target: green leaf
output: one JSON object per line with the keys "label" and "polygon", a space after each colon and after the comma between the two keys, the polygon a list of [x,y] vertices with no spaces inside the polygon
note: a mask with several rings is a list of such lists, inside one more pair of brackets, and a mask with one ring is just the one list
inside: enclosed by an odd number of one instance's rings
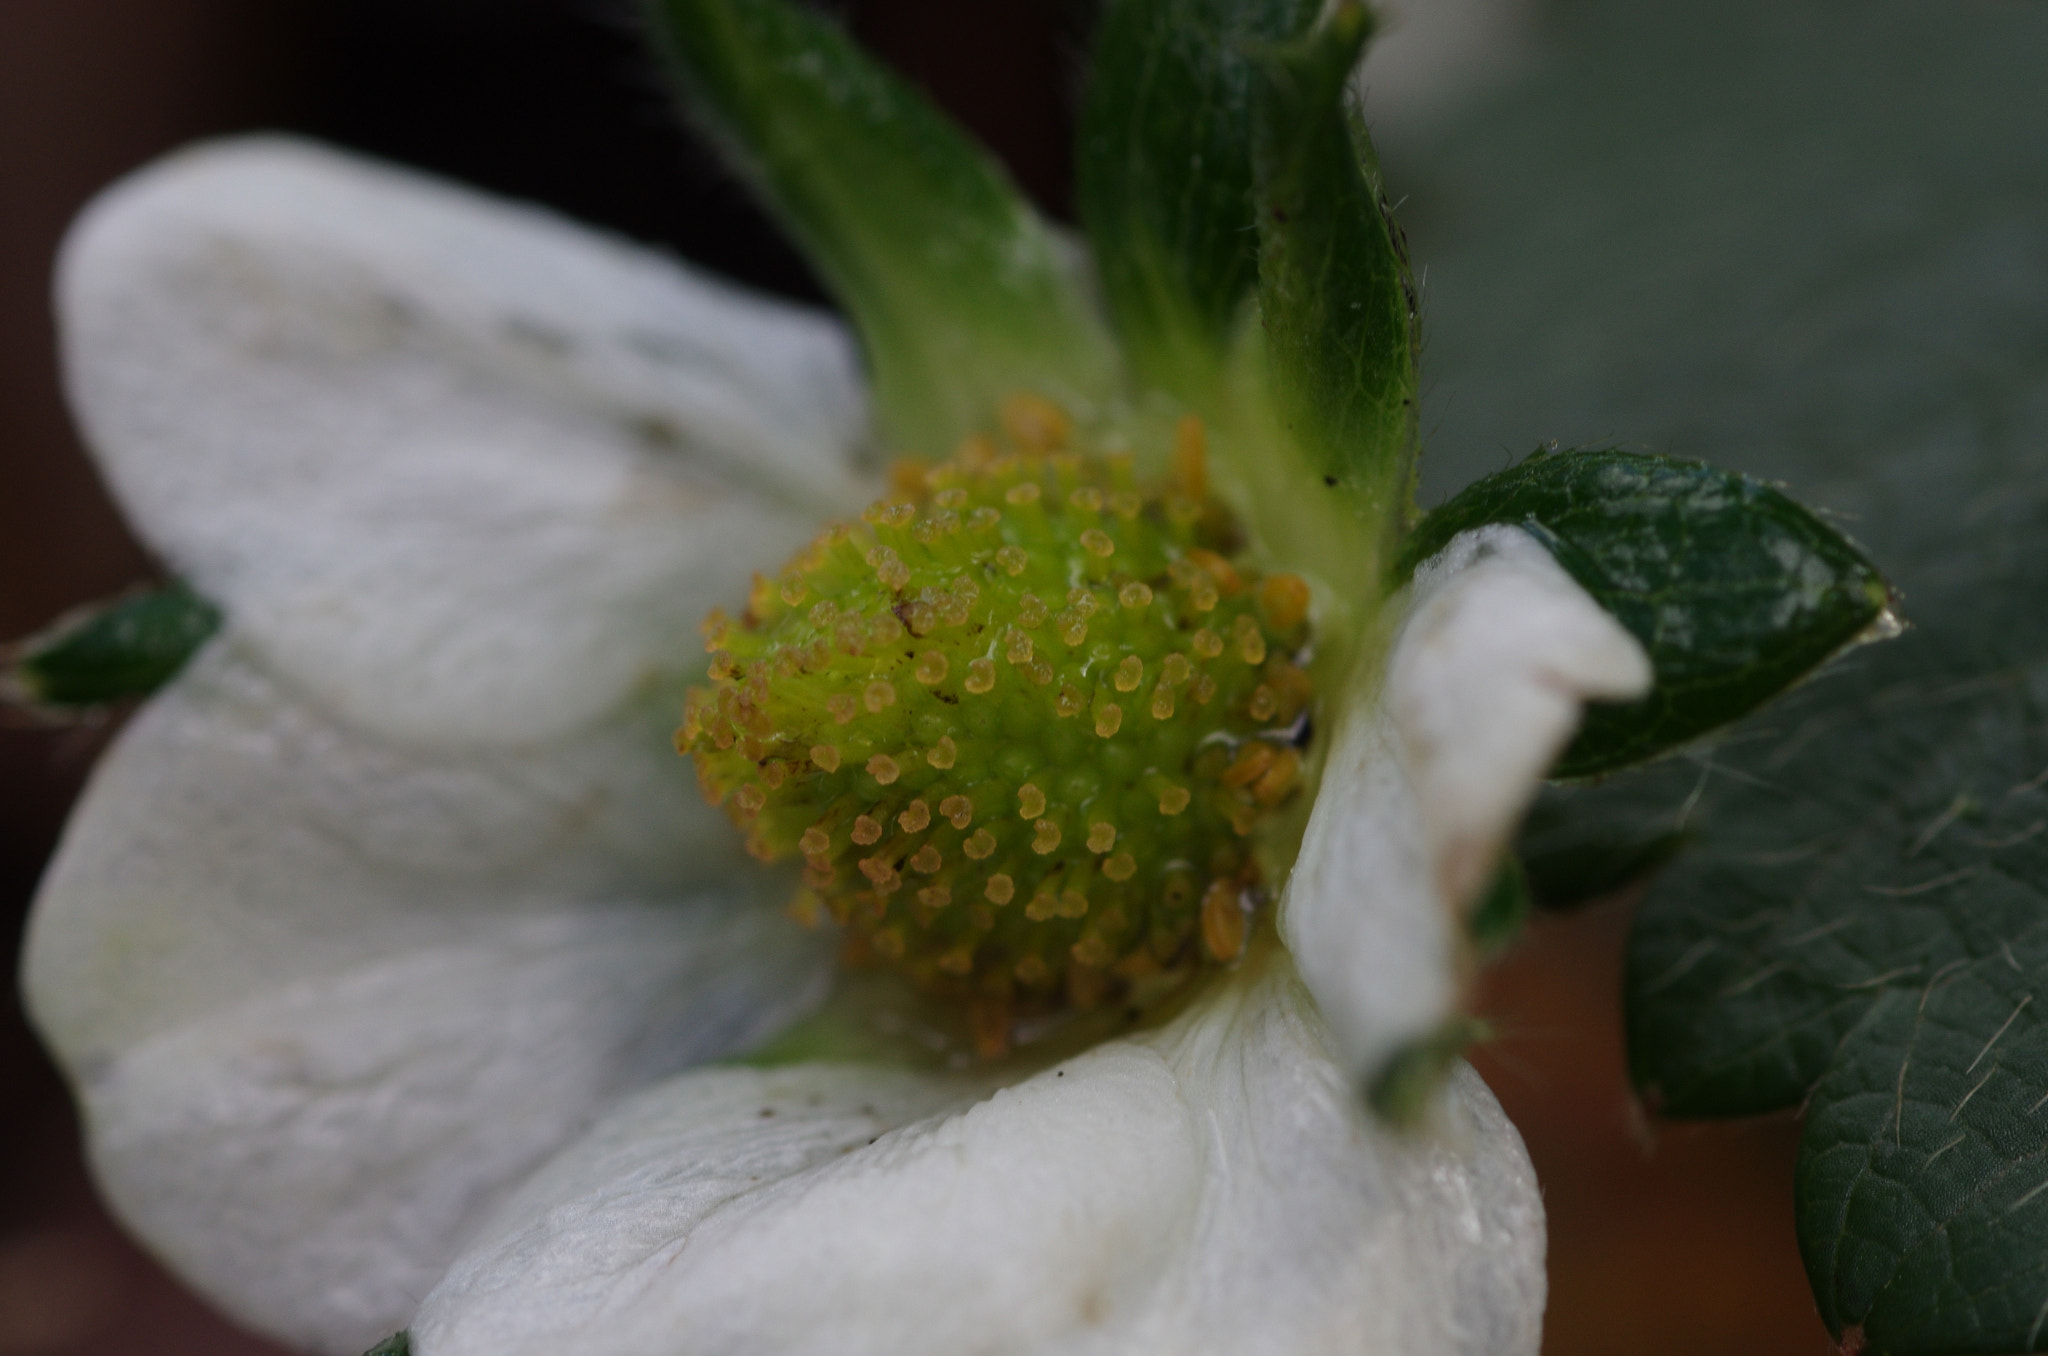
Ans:
{"label": "green leaf", "polygon": [[1919,628],[1897,643],[1862,652],[1782,703],[1700,764],[1617,781],[1584,806],[1589,821],[1615,799],[1657,807],[1694,837],[1653,890],[1632,936],[1626,979],[1631,1066],[1645,1097],[1670,1115],[1739,1115],[1804,1104],[1809,1108],[1797,1182],[1801,1240],[1823,1315],[1837,1332],[1860,1324],[1874,1352],[2034,1349],[2048,1298],[2048,1104],[2048,1009],[2035,1010],[2048,969],[2048,610],[2047,495],[2039,478],[2019,487],[1920,573]]}
{"label": "green leaf", "polygon": [[1576,788],[1547,786],[1524,821],[1516,845],[1533,907],[1560,911],[1604,899],[1641,880],[1671,859],[1683,846],[1685,835],[1669,821],[1668,807],[1615,797],[1598,816],[1581,812]]}
{"label": "green leaf", "polygon": [[1258,276],[1258,239],[1253,202],[1250,44],[1298,36],[1321,8],[1320,0],[1112,0],[1098,21],[1078,139],[1076,198],[1096,256],[1103,293],[1139,377],[1201,408],[1212,399],[1231,337]]}
{"label": "green leaf", "polygon": [[410,1341],[408,1332],[402,1331],[382,1341],[365,1353],[365,1356],[410,1356]]}
{"label": "green leaf", "polygon": [[6,679],[32,703],[59,708],[93,707],[145,695],[165,684],[216,631],[222,619],[218,610],[183,584],[132,594],[65,619],[45,633],[21,643]]}
{"label": "green leaf", "polygon": [[1767,484],[1698,463],[1620,451],[1539,452],[1517,466],[1479,481],[1428,516],[1402,549],[1395,574],[1399,579],[1461,532],[1490,522],[1519,525],[1542,542],[1579,584],[1639,640],[1651,658],[1657,683],[1644,700],[1593,705],[1553,775],[1568,778],[1602,773],[1656,756],[1749,713],[1861,637],[1895,633],[1886,583],[1853,544],[1813,514]]}
{"label": "green leaf", "polygon": [[[1543,65],[1413,150],[1403,172],[1430,284],[1432,484],[1446,490],[1498,464],[1500,447],[1627,437],[1793,483],[1838,511],[1899,585],[1916,628],[1897,641],[1855,651],[1704,750],[1562,796],[1583,840],[1617,846],[1683,832],[1681,851],[1651,888],[1631,961],[1631,1063],[1667,1112],[1720,1116],[1806,1106],[1797,1224],[1823,1315],[1866,1354],[2010,1351],[2043,1346],[2048,1195],[2024,1200],[2041,1175],[2039,1000],[2017,1009],[2048,969],[2031,931],[2042,912],[2037,841],[2008,842],[2048,817],[2030,782],[2048,766],[2040,708],[2042,492],[2048,464],[2048,227],[2038,186],[2048,182],[2048,7],[1880,0],[1855,12],[1821,0],[1578,0],[1552,9]],[[1962,789],[1981,800],[1939,825]]]}
{"label": "green leaf", "polygon": [[756,189],[852,315],[866,346],[884,433],[906,451],[943,456],[965,433],[990,426],[998,401],[1021,389],[1048,396],[1085,418],[1109,395],[1116,379],[1114,349],[1080,286],[1067,250],[986,154],[903,80],[875,64],[832,22],[783,0],[648,0],[656,43],[691,113]]}
{"label": "green leaf", "polygon": [[1395,520],[1407,511],[1417,438],[1417,298],[1402,238],[1384,194],[1378,162],[1346,84],[1372,28],[1371,17],[1361,5],[1345,3],[1307,39],[1257,48],[1252,93],[1255,198],[1259,246],[1259,301],[1266,370],[1281,423],[1306,460],[1298,493],[1305,498],[1327,487],[1351,497],[1357,519],[1372,525]]}

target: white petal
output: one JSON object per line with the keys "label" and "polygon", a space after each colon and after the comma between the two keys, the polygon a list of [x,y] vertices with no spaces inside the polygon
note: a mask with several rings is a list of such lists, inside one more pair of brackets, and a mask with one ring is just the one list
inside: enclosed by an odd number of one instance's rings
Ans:
{"label": "white petal", "polygon": [[516,1356],[574,1350],[581,1356],[902,1356],[1017,1353],[1189,1356],[1230,1353],[1513,1356],[1536,1351],[1543,1295],[1541,1207],[1519,1139],[1469,1070],[1445,1088],[1429,1131],[1408,1137],[1367,1122],[1285,957],[1275,950],[1217,986],[1189,1013],[1153,1035],[1109,1042],[988,1097],[972,1075],[923,1076],[838,1065],[696,1072],[642,1095],[535,1178],[428,1300],[411,1331],[420,1356]]}
{"label": "white petal", "polygon": [[131,724],[97,771],[40,893],[27,944],[25,987],[37,1022],[79,1087],[94,1165],[117,1211],[182,1273],[247,1323],[310,1349],[353,1354],[402,1324],[483,1213],[619,1094],[756,1041],[819,997],[830,959],[772,905],[786,882],[737,856],[729,826],[697,796],[687,765],[666,746],[669,701],[627,710],[571,739],[461,758],[383,745],[296,702],[228,643],[217,644]]}
{"label": "white petal", "polygon": [[1462,981],[1463,913],[1488,883],[1515,825],[1578,724],[1585,700],[1640,697],[1651,685],[1650,662],[1635,639],[1588,596],[1533,538],[1515,527],[1489,527],[1462,534],[1416,573],[1408,615],[1393,645],[1379,701],[1356,700],[1340,718],[1321,789],[1283,903],[1281,927],[1355,1072],[1369,1077],[1399,1048],[1429,1034],[1454,1011]]}
{"label": "white petal", "polygon": [[695,628],[709,606],[741,599],[749,571],[774,568],[830,513],[857,507],[865,492],[849,458],[864,422],[850,345],[833,322],[705,280],[656,255],[550,216],[306,145],[265,138],[186,150],[117,185],[89,208],[64,250],[58,294],[72,400],[108,479],[145,539],[228,611],[270,667],[348,718],[413,742],[514,743],[567,730],[612,707],[650,672],[702,664]]}

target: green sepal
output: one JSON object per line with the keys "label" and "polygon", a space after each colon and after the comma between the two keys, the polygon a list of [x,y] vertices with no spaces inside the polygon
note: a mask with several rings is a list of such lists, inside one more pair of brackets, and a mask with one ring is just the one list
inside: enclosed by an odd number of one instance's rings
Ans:
{"label": "green sepal", "polygon": [[410,1341],[408,1332],[400,1331],[380,1342],[366,1352],[363,1356],[410,1356]]}
{"label": "green sepal", "polygon": [[1474,905],[1467,918],[1467,936],[1480,959],[1495,958],[1510,948],[1521,936],[1531,912],[1533,899],[1529,878],[1521,861],[1511,853],[1503,862],[1487,892]]}
{"label": "green sepal", "polygon": [[213,605],[180,582],[161,589],[131,594],[62,619],[48,630],[19,644],[4,682],[31,704],[58,709],[95,707],[146,695],[165,684],[218,629],[222,616]]}
{"label": "green sepal", "polygon": [[1044,394],[1085,417],[1113,390],[1115,350],[1088,301],[1067,250],[988,155],[906,82],[875,63],[833,22],[782,0],[647,0],[655,42],[692,115],[759,194],[851,315],[867,350],[882,432],[899,450],[930,456],[947,454],[964,434],[990,426],[997,402],[1020,389]]}
{"label": "green sepal", "polygon": [[1612,771],[1682,746],[1753,711],[1859,639],[1895,633],[1889,585],[1853,543],[1812,512],[1761,481],[1696,462],[1614,450],[1541,451],[1514,467],[1475,483],[1427,517],[1399,554],[1394,577],[1401,580],[1462,531],[1487,524],[1514,524],[1534,535],[1583,588],[1643,644],[1654,666],[1656,687],[1641,701],[1591,704],[1579,733],[1552,772],[1558,778],[1576,778]]}
{"label": "green sepal", "polygon": [[1112,0],[1098,20],[1077,146],[1077,200],[1095,255],[1102,292],[1138,378],[1200,408],[1213,400],[1233,332],[1258,277],[1258,241],[1253,194],[1250,44],[1292,38],[1302,33],[1321,8],[1320,0]]}
{"label": "green sepal", "polygon": [[1492,1029],[1478,1018],[1462,1015],[1450,1018],[1430,1034],[1408,1044],[1392,1055],[1372,1080],[1367,1091],[1367,1103],[1381,1119],[1400,1127],[1418,1123],[1440,1087],[1470,1044],[1490,1038]]}
{"label": "green sepal", "polygon": [[1417,440],[1417,298],[1401,232],[1392,219],[1375,153],[1346,85],[1374,25],[1364,6],[1346,2],[1306,39],[1256,47],[1252,88],[1255,202],[1259,247],[1259,308],[1266,374],[1279,422],[1303,459],[1298,495],[1345,493],[1358,520],[1374,525],[1395,520],[1408,511]]}

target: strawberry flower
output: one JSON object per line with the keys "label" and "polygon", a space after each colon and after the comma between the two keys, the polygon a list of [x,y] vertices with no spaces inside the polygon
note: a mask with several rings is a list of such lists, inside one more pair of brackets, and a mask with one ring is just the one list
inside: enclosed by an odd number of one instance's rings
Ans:
{"label": "strawberry flower", "polygon": [[[1332,517],[1290,406],[1285,296],[1263,298],[1272,345],[1229,370],[1281,374],[1207,413],[1218,478],[1260,550],[1314,585],[1318,690],[1307,791],[1266,845],[1265,912],[1241,952],[1133,1023],[1069,1022],[992,1060],[920,1043],[922,1017],[884,978],[842,972],[832,935],[788,917],[796,871],[750,857],[671,744],[688,687],[705,673],[696,620],[886,490],[876,441],[933,439],[985,417],[995,384],[1045,389],[1140,444],[1208,349],[1185,316],[1175,345],[1066,344],[1036,367],[1030,333],[968,349],[943,400],[919,401],[924,335],[954,342],[948,293],[842,266],[872,244],[851,227],[819,251],[849,287],[862,347],[833,319],[756,296],[549,215],[294,142],[258,139],[188,149],[108,191],[67,242],[59,289],[70,395],[102,470],[144,540],[223,615],[221,630],[120,734],[75,814],[32,917],[25,976],[34,1018],[76,1083],[99,1181],[120,1216],[190,1282],[248,1325],[314,1352],[355,1353],[393,1332],[423,1356],[525,1352],[1535,1352],[1544,1293],[1542,1208],[1518,1136],[1451,1044],[1477,907],[1520,815],[1590,699],[1638,696],[1651,681],[1644,649],[1524,530],[1500,524],[1463,531],[1401,582],[1386,573],[1401,467],[1340,476],[1349,504]],[[662,22],[716,131],[741,138],[778,200],[796,134],[732,129],[748,66],[709,38],[809,22],[771,5],[670,5]],[[1070,301],[1068,262],[1009,243],[1005,258]],[[1102,352],[1115,368],[1155,395],[1121,402],[1093,386]],[[899,343],[870,293],[921,338]]]}

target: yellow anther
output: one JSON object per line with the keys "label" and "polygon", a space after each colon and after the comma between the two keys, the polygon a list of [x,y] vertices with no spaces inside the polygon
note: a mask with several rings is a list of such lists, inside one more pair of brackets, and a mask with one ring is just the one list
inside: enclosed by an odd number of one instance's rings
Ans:
{"label": "yellow anther", "polygon": [[1281,750],[1272,763],[1252,785],[1252,795],[1262,806],[1279,805],[1295,788],[1299,779],[1301,759],[1297,750],[1289,747]]}
{"label": "yellow anther", "polygon": [[869,683],[864,690],[862,701],[869,713],[878,714],[883,710],[895,704],[897,697],[894,685],[886,680],[876,680]]}
{"label": "yellow anther", "polygon": [[1092,617],[1099,608],[1100,604],[1094,592],[1084,586],[1075,586],[1068,591],[1067,602],[1074,613],[1084,619]]}
{"label": "yellow anther", "polygon": [[1153,601],[1153,591],[1149,586],[1141,582],[1134,581],[1124,585],[1119,592],[1119,601],[1124,608],[1134,610],[1146,607]]}
{"label": "yellow anther", "polygon": [[929,826],[932,815],[927,803],[923,798],[912,799],[908,806],[897,816],[899,825],[906,833],[919,833]]}
{"label": "yellow anther", "polygon": [[1214,551],[1203,548],[1196,548],[1188,551],[1188,559],[1212,578],[1224,594],[1234,596],[1243,590],[1242,577],[1226,558]]}
{"label": "yellow anther", "polygon": [[1034,645],[1028,633],[1012,628],[1005,637],[1005,659],[1012,665],[1026,665],[1032,660],[1034,653]]}
{"label": "yellow anther", "polygon": [[1191,802],[1191,793],[1188,788],[1176,785],[1169,785],[1162,788],[1159,797],[1159,809],[1162,814],[1169,816],[1176,816],[1186,810]]}
{"label": "yellow anther", "polygon": [[864,814],[856,818],[851,833],[852,842],[860,846],[869,846],[879,841],[883,833],[882,824],[875,818]]}
{"label": "yellow anther", "polygon": [[1111,880],[1119,883],[1129,880],[1136,872],[1136,860],[1130,852],[1119,852],[1108,858],[1102,865],[1103,874]]}
{"label": "yellow anther", "polygon": [[1241,950],[1245,941],[1246,919],[1236,885],[1228,880],[1217,880],[1211,884],[1205,893],[1201,905],[1200,930],[1205,948],[1215,960],[1226,962],[1235,958]]}
{"label": "yellow anther", "polygon": [[885,754],[878,754],[871,757],[866,764],[866,771],[876,782],[884,786],[892,785],[900,776],[901,770],[899,765],[893,757]]}
{"label": "yellow anther", "polygon": [[1247,785],[1257,780],[1272,764],[1277,754],[1274,746],[1262,740],[1253,740],[1245,744],[1232,764],[1224,770],[1219,779],[1224,785],[1234,787]]}
{"label": "yellow anther", "polygon": [[921,874],[930,875],[936,873],[943,863],[942,855],[937,847],[928,843],[910,858],[909,865]]}
{"label": "yellow anther", "polygon": [[1031,844],[1032,851],[1040,855],[1046,855],[1057,849],[1062,839],[1061,831],[1058,825],[1049,819],[1039,819],[1034,826],[1034,834]]}
{"label": "yellow anther", "polygon": [[1136,655],[1127,655],[1118,665],[1113,678],[1113,684],[1119,692],[1129,693],[1136,690],[1143,680],[1144,668],[1143,661]]}
{"label": "yellow anther", "polygon": [[1223,654],[1224,642],[1221,636],[1210,628],[1204,627],[1196,631],[1190,642],[1192,647],[1199,656],[1206,658],[1215,658]]}
{"label": "yellow anther", "polygon": [[1005,501],[1014,506],[1025,506],[1037,503],[1041,499],[1042,491],[1041,487],[1036,481],[1025,481],[1010,487],[1004,494]]}
{"label": "yellow anther", "polygon": [[820,827],[813,825],[805,830],[799,841],[800,851],[808,857],[817,857],[830,851],[831,844],[829,835]]}
{"label": "yellow anther", "polygon": [[823,771],[829,773],[836,771],[840,767],[841,758],[840,751],[835,745],[822,743],[812,746],[809,753],[812,762]]}
{"label": "yellow anther", "polygon": [[969,501],[969,496],[966,490],[959,488],[949,488],[938,491],[933,497],[934,503],[940,508],[954,510],[965,507]]}
{"label": "yellow anther", "polygon": [[1281,633],[1291,631],[1306,619],[1310,603],[1310,591],[1306,581],[1297,575],[1281,573],[1267,576],[1261,583],[1259,593],[1259,606],[1268,624]]}
{"label": "yellow anther", "polygon": [[1020,818],[1036,820],[1045,814],[1048,802],[1044,792],[1034,784],[1026,783],[1017,790]]}
{"label": "yellow anther", "polygon": [[919,659],[914,669],[914,676],[918,682],[927,686],[933,686],[944,680],[949,670],[949,661],[945,655],[937,651],[927,651]]}
{"label": "yellow anther", "polygon": [[1120,706],[1112,702],[1101,707],[1096,713],[1095,732],[1099,737],[1106,738],[1114,736],[1122,725],[1122,712]]}
{"label": "yellow anther", "polygon": [[790,917],[804,927],[814,929],[822,925],[825,915],[825,904],[815,890],[803,888],[792,898],[787,911]]}
{"label": "yellow anther", "polygon": [[1253,692],[1249,700],[1247,709],[1252,718],[1259,721],[1271,721],[1278,711],[1278,701],[1272,689],[1261,683]]}
{"label": "yellow anther", "polygon": [[1090,851],[1099,854],[1108,852],[1116,841],[1117,831],[1113,824],[1105,821],[1097,821],[1090,825],[1086,843]]}
{"label": "yellow anther", "polygon": [[1009,575],[1013,577],[1021,575],[1029,565],[1029,556],[1021,547],[1011,544],[1001,547],[995,554],[996,563]]}
{"label": "yellow anther", "polygon": [[939,770],[949,770],[954,766],[957,759],[957,746],[950,735],[945,735],[925,753],[925,759],[929,766]]}
{"label": "yellow anther", "polygon": [[1267,646],[1265,638],[1254,625],[1251,629],[1244,631],[1238,638],[1238,655],[1247,664],[1258,665],[1263,663],[1267,655]]}
{"label": "yellow anther", "polygon": [[1214,697],[1218,689],[1216,681],[1211,675],[1205,673],[1198,676],[1190,690],[1198,705],[1206,706]]}
{"label": "yellow anther", "polygon": [[1193,671],[1192,665],[1185,655],[1174,651],[1166,657],[1162,664],[1162,674],[1165,682],[1178,686],[1188,681]]}
{"label": "yellow anther", "polygon": [[951,889],[944,885],[932,885],[919,890],[918,899],[921,906],[927,910],[935,911],[943,908],[951,903]]}
{"label": "yellow anther", "polygon": [[889,559],[876,568],[877,579],[884,587],[894,591],[902,589],[911,580],[911,569],[892,552]]}
{"label": "yellow anther", "polygon": [[1063,684],[1055,699],[1055,712],[1059,718],[1071,718],[1087,708],[1088,702],[1086,694],[1079,688],[1071,683]]}
{"label": "yellow anther", "polygon": [[1055,676],[1055,671],[1049,663],[1042,658],[1025,665],[1023,670],[1028,679],[1035,685],[1042,686],[1051,683]]}
{"label": "yellow anther", "polygon": [[999,408],[998,417],[1005,435],[1022,451],[1041,453],[1055,451],[1067,446],[1072,432],[1072,419],[1059,405],[1035,393],[1021,392],[1005,397]]}
{"label": "yellow anther", "polygon": [[1115,541],[1105,532],[1097,528],[1089,528],[1080,535],[1079,541],[1084,550],[1097,557],[1106,559],[1115,552]]}
{"label": "yellow anther", "polygon": [[1162,681],[1154,690],[1150,706],[1150,713],[1155,720],[1168,720],[1175,714],[1175,696],[1173,690],[1167,683]]}
{"label": "yellow anther", "polygon": [[1075,889],[1067,889],[1060,892],[1058,915],[1072,920],[1086,916],[1089,908],[1089,900],[1085,893]]}
{"label": "yellow anther", "polygon": [[968,517],[969,528],[981,532],[993,531],[1001,522],[1001,512],[989,506],[977,507]]}
{"label": "yellow anther", "polygon": [[898,458],[887,467],[892,494],[908,499],[915,499],[930,490],[929,468],[922,462],[908,458]]}
{"label": "yellow anther", "polygon": [[[733,627],[732,619],[720,608],[714,608],[700,626],[700,634],[704,637],[706,653],[715,653],[724,645]],[[726,661],[729,666],[732,659],[728,654]]]}
{"label": "yellow anther", "polygon": [[1003,905],[1008,904],[1015,895],[1015,884],[1011,877],[1004,873],[995,873],[990,876],[985,886],[984,895],[992,904]]}
{"label": "yellow anther", "polygon": [[1041,884],[1027,904],[1025,910],[1025,917],[1032,922],[1042,922],[1059,915],[1060,903],[1058,894],[1049,882]]}
{"label": "yellow anther", "polygon": [[900,876],[895,867],[882,854],[861,859],[858,864],[860,871],[878,889],[889,891],[900,887]]}
{"label": "yellow anther", "polygon": [[986,694],[995,687],[995,669],[993,661],[985,657],[971,659],[968,665],[968,675],[962,685],[969,694]]}
{"label": "yellow anther", "polygon": [[937,610],[931,603],[918,599],[910,604],[907,625],[912,634],[920,637],[928,634],[938,626],[939,615]]}
{"label": "yellow anther", "polygon": [[1212,611],[1220,601],[1219,591],[1213,581],[1205,578],[1198,578],[1190,587],[1190,600],[1195,612],[1206,613]]}
{"label": "yellow anther", "polygon": [[1088,632],[1087,620],[1073,610],[1069,609],[1061,612],[1055,620],[1056,631],[1061,641],[1069,647],[1077,647],[1085,642]]}
{"label": "yellow anther", "polygon": [[1198,417],[1190,415],[1182,418],[1176,427],[1172,463],[1172,475],[1177,491],[1189,500],[1201,501],[1207,497],[1206,442],[1204,426]]}
{"label": "yellow anther", "polygon": [[1105,968],[1115,960],[1118,954],[1116,948],[1101,935],[1091,932],[1069,948],[1070,954],[1078,964],[1099,969]]}
{"label": "yellow anther", "polygon": [[935,967],[943,973],[963,977],[972,971],[975,946],[971,941],[962,941],[939,955],[934,962]]}
{"label": "yellow anther", "polygon": [[1100,490],[1092,486],[1083,486],[1072,491],[1067,500],[1074,509],[1084,512],[1098,512],[1102,509],[1104,501]]}
{"label": "yellow anther", "polygon": [[939,806],[939,814],[947,819],[955,829],[964,830],[972,823],[973,807],[971,800],[965,796],[956,794],[943,799]]}
{"label": "yellow anther", "polygon": [[996,840],[985,827],[977,831],[963,843],[963,850],[968,857],[975,860],[985,860],[993,854],[997,846]]}
{"label": "yellow anther", "polygon": [[765,794],[760,787],[749,784],[741,787],[733,796],[733,802],[738,809],[747,813],[757,813],[765,804]]}
{"label": "yellow anther", "polygon": [[800,576],[789,576],[780,581],[778,594],[784,604],[793,607],[801,603],[808,593],[808,586]]}
{"label": "yellow anther", "polygon": [[1034,629],[1044,624],[1049,614],[1048,605],[1035,595],[1027,592],[1019,599],[1018,622],[1021,626]]}

